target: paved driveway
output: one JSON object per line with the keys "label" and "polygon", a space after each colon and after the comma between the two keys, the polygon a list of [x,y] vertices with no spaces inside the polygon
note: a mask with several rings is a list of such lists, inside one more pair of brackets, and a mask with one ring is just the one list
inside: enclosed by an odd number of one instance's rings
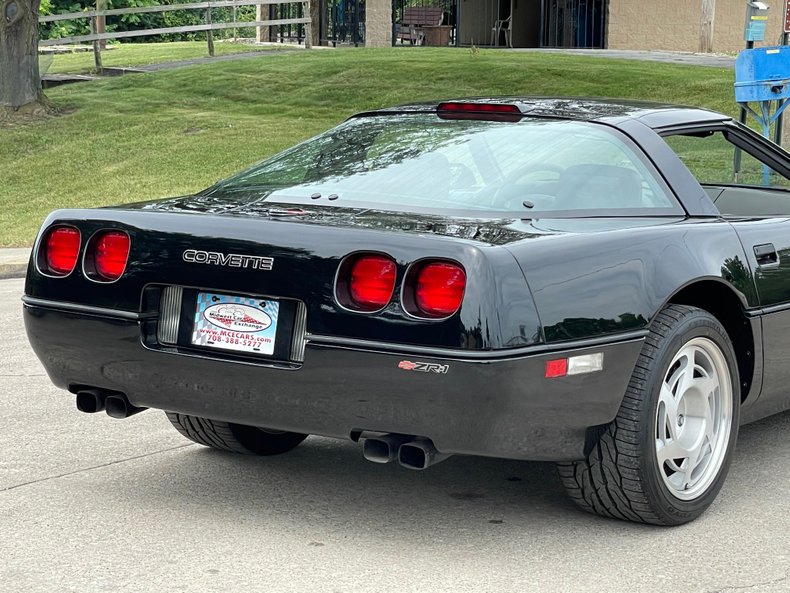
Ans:
{"label": "paved driveway", "polygon": [[659,62],[712,67],[733,68],[735,63],[735,55],[661,51],[660,50],[648,51],[597,49],[565,49],[529,48],[501,49],[501,51],[522,52],[558,53],[572,55],[583,55],[595,58],[604,58]]}
{"label": "paved driveway", "polygon": [[356,445],[313,437],[290,454],[270,460],[227,455],[191,445],[172,429],[162,413],[150,411],[123,421],[77,413],[70,396],[52,387],[28,346],[21,320],[21,279],[0,281],[0,378],[0,589],[1,593],[122,592],[445,592],[573,592],[788,593],[790,586],[790,413],[744,428],[729,479],[715,505],[697,522],[680,528],[662,529],[605,520],[576,511],[566,498],[549,464],[455,457],[423,473],[364,462]]}

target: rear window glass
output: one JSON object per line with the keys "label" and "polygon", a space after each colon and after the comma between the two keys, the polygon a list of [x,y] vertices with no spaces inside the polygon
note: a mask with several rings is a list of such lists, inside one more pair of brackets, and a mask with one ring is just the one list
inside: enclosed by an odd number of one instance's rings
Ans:
{"label": "rear window glass", "polygon": [[647,210],[654,214],[679,212],[679,207],[627,140],[605,126],[582,122],[527,118],[517,122],[477,120],[444,120],[432,114],[409,114],[354,118],[326,133],[294,147],[212,187],[207,193],[230,191],[260,192],[267,200],[309,204],[320,193],[320,203],[386,209],[408,209],[491,211],[520,213],[592,210],[611,215]]}

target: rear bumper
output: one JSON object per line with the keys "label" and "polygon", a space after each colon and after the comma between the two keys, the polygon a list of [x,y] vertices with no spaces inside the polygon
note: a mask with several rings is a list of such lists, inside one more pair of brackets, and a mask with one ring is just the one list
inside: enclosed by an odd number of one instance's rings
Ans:
{"label": "rear bumper", "polygon": [[[29,340],[53,382],[64,390],[86,385],[125,393],[133,404],[220,420],[347,439],[355,431],[391,432],[428,437],[441,452],[536,460],[569,460],[583,458],[586,428],[611,422],[619,407],[644,339],[638,335],[597,345],[578,344],[571,349],[548,351],[544,348],[524,349],[507,357],[492,353],[468,359],[463,352],[431,355],[406,348],[400,352],[370,344],[343,344],[308,340],[303,364],[295,368],[273,368],[269,365],[153,350],[142,345],[140,321],[103,312],[68,311],[26,302],[24,317]],[[545,362],[551,358],[603,351],[604,371],[555,379],[544,379]],[[446,372],[422,372],[402,368],[401,361],[446,364]]]}

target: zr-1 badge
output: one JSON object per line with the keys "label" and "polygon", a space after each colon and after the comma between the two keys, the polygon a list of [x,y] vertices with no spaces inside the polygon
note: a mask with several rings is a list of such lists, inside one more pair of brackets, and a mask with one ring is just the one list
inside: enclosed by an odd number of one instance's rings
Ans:
{"label": "zr-1 badge", "polygon": [[449,365],[444,365],[436,363],[420,362],[414,362],[405,360],[398,363],[398,368],[403,370],[430,373],[446,374],[449,370]]}

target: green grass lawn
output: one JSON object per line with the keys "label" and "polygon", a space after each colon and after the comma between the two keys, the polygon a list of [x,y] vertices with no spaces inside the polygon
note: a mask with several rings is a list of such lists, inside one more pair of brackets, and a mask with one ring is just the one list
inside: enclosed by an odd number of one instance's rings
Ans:
{"label": "green grass lawn", "polygon": [[54,208],[100,206],[191,193],[260,159],[330,127],[354,112],[398,103],[487,94],[556,95],[636,98],[703,106],[735,114],[732,70],[574,56],[441,48],[398,48],[394,49],[344,49],[272,55],[260,60],[238,60],[58,87],[47,92],[51,100],[68,111],[65,116],[0,130],[0,246],[30,245],[44,216]]}
{"label": "green grass lawn", "polygon": [[[147,43],[116,43],[102,53],[103,67],[133,67],[166,62],[208,57],[208,51],[206,41],[194,42]],[[93,51],[79,52],[39,56],[41,73],[89,73],[95,68]],[[286,49],[290,46],[266,45],[262,46],[216,39],[215,44],[215,56],[270,50]]]}

